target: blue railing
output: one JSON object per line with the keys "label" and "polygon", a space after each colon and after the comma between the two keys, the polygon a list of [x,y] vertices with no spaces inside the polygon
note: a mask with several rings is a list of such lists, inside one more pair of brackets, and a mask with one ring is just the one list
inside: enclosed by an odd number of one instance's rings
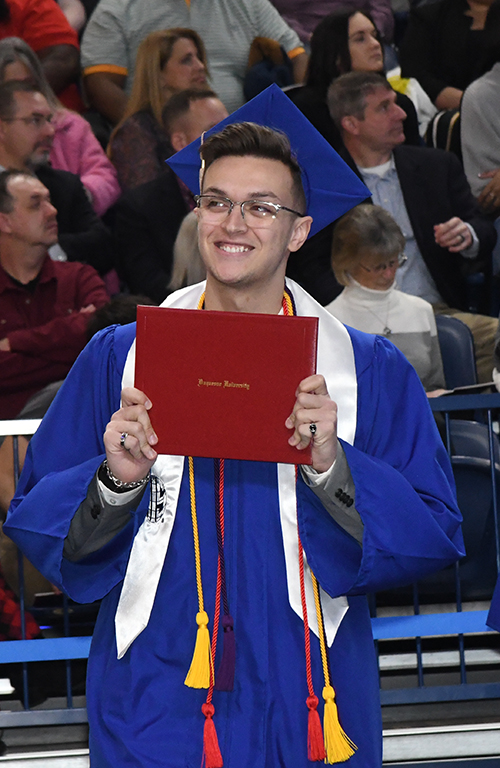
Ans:
{"label": "blue railing", "polygon": [[[451,458],[457,483],[457,495],[464,518],[464,533],[467,551],[471,546],[472,556],[448,570],[446,581],[444,571],[407,591],[406,612],[412,615],[398,615],[401,611],[385,608],[383,618],[377,618],[377,608],[373,609],[372,628],[379,652],[382,645],[397,646],[397,641],[404,642],[413,639],[416,662],[416,684],[403,688],[385,689],[382,674],[381,704],[393,705],[500,698],[500,682],[470,683],[466,659],[465,636],[491,637],[491,630],[486,624],[487,610],[470,610],[475,603],[485,607],[489,604],[500,564],[499,508],[500,450],[494,427],[497,417],[495,412],[500,410],[500,394],[482,395],[456,395],[430,399],[430,406],[435,414],[441,414],[441,432]],[[425,685],[426,671],[423,644],[429,638],[442,638],[449,648],[450,637],[457,639],[459,683],[451,685]],[[490,553],[484,553],[484,562],[472,562],[478,542],[468,543],[468,531],[480,535],[478,528],[485,524]],[[480,486],[473,486],[474,473],[489,486],[489,497],[482,499]],[[432,592],[433,599],[426,598],[422,604],[420,597],[423,586],[423,592]],[[454,594],[450,597],[450,585],[454,586]],[[377,595],[372,601],[373,606],[379,601]],[[437,608],[424,603],[436,602]],[[477,492],[476,506],[472,497]],[[477,511],[477,521],[471,517]],[[464,611],[464,594],[467,604]],[[444,596],[439,598],[440,588]]]}

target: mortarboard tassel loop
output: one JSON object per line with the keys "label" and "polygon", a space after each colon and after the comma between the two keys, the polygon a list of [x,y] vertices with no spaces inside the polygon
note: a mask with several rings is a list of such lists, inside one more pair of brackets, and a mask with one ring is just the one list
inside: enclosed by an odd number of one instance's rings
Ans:
{"label": "mortarboard tassel loop", "polygon": [[323,697],[325,701],[324,714],[324,734],[326,757],[325,763],[330,764],[345,762],[355,753],[356,747],[351,740],[343,730],[338,717],[338,712],[335,700],[335,693],[332,685],[326,685],[323,689]]}
{"label": "mortarboard tassel loop", "polygon": [[317,695],[312,695],[307,698],[307,705],[309,710],[308,721],[308,759],[311,761],[322,761],[326,758],[323,732],[319,715],[317,709],[319,701]]}
{"label": "mortarboard tassel loop", "polygon": [[223,762],[219,746],[215,725],[213,721],[214,707],[211,703],[204,703],[202,706],[202,711],[205,717],[203,742],[204,748],[205,768],[223,768]]}
{"label": "mortarboard tassel loop", "polygon": [[233,625],[233,619],[231,615],[225,615],[222,617],[223,633],[223,648],[221,662],[215,680],[215,688],[219,691],[233,691],[234,683],[236,652],[235,639]]}

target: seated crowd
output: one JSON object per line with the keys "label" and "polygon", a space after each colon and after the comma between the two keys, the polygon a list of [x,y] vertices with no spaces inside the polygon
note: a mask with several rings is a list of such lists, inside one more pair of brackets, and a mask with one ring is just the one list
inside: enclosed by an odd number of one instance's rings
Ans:
{"label": "seated crowd", "polygon": [[[404,38],[394,46],[394,19],[390,0],[312,0],[307,4],[284,0],[198,0],[157,3],[146,0],[102,0],[95,2],[40,0],[0,0],[0,420],[43,412],[92,332],[88,326],[133,320],[136,302],[160,304],[171,291],[203,279],[204,269],[198,254],[194,196],[164,161],[243,105],[250,50],[256,37],[275,41],[288,59],[294,82],[286,94],[364,182],[371,196],[361,205],[308,240],[289,260],[288,274],[341,321],[363,331],[385,335],[411,360],[429,394],[445,386],[434,315],[455,315],[472,329],[479,382],[490,382],[494,365],[500,371],[495,220],[500,211],[500,0],[445,0],[412,4]],[[453,122],[461,111],[461,154],[425,146],[436,110],[449,110]],[[14,489],[5,481],[6,445],[0,448],[0,508],[6,507]],[[125,299],[127,312],[110,299],[140,293],[141,299]],[[272,62],[267,61],[269,82],[274,78]]]}

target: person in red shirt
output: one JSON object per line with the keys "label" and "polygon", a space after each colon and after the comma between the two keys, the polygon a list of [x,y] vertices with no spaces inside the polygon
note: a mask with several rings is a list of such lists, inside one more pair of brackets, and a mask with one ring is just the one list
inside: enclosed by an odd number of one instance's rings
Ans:
{"label": "person in red shirt", "polygon": [[50,383],[64,378],[87,340],[87,323],[91,314],[109,300],[104,283],[92,267],[76,262],[53,262],[46,250],[58,240],[57,211],[51,203],[48,190],[37,178],[25,172],[5,171],[0,174],[0,419],[14,418],[31,396]]}
{"label": "person in red shirt", "polygon": [[37,53],[48,81],[61,102],[68,108],[78,111],[83,111],[83,103],[76,85],[80,71],[80,61],[78,35],[70,25],[65,15],[55,0],[0,0],[0,39],[11,37],[20,37]]}

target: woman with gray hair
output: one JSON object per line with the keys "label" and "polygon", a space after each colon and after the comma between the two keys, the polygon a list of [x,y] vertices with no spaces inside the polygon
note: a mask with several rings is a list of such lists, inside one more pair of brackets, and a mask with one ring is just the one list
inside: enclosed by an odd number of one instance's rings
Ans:
{"label": "woman with gray hair", "polygon": [[364,204],[358,206],[342,217],[335,227],[332,244],[332,265],[337,281],[345,287],[341,294],[325,308],[343,323],[365,332],[387,336],[412,364],[429,396],[444,387],[444,373],[432,306],[423,299],[399,291],[395,281],[397,269],[407,260],[404,254],[405,239],[399,227],[389,213],[379,206]]}
{"label": "woman with gray hair", "polygon": [[54,93],[46,78],[38,58],[30,46],[18,37],[8,37],[0,41],[0,83],[14,80],[29,81],[44,95],[54,113],[53,123],[55,130],[52,148],[48,159],[54,168],[71,172],[79,176],[96,212],[100,217],[117,200],[121,192],[118,182],[116,171],[93,133],[89,123],[80,115],[63,107]]}

